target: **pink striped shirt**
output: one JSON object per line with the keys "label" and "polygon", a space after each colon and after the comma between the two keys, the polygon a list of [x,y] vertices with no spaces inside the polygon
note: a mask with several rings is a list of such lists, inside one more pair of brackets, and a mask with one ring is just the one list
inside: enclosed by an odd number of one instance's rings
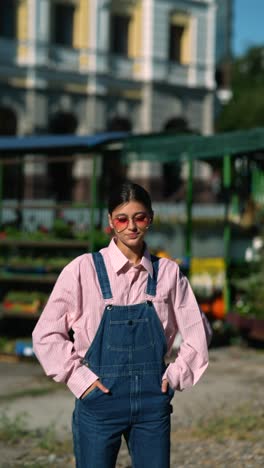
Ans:
{"label": "pink striped shirt", "polygon": [[[195,384],[208,366],[208,350],[204,326],[201,314],[192,290],[186,277],[181,274],[179,267],[174,261],[164,258],[160,259],[156,296],[152,298],[145,295],[148,273],[152,276],[153,270],[149,252],[146,249],[139,265],[135,266],[126,258],[112,240],[108,247],[101,249],[109,277],[113,299],[103,300],[95,268],[91,254],[83,254],[72,261],[64,268],[58,278],[53,290],[33,332],[33,345],[35,353],[47,375],[59,382],[65,382],[78,399],[84,392],[98,377],[88,368],[80,363],[93,341],[106,305],[111,303],[122,305],[141,303],[148,299],[152,299],[157,313],[163,327],[168,346],[168,355],[171,350],[177,331],[181,334],[183,340],[175,361],[169,364],[162,378],[167,378],[171,387],[178,390],[182,390]],[[74,344],[69,340],[68,332],[71,328],[74,332]]]}

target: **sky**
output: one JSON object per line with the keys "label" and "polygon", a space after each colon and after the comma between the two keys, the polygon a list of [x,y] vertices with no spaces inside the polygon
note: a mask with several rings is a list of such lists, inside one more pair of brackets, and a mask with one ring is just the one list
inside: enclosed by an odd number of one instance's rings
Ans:
{"label": "sky", "polygon": [[234,0],[234,13],[233,36],[233,51],[234,55],[241,55],[245,53],[248,48],[253,45],[264,45],[264,28],[263,24],[264,20],[264,0]]}

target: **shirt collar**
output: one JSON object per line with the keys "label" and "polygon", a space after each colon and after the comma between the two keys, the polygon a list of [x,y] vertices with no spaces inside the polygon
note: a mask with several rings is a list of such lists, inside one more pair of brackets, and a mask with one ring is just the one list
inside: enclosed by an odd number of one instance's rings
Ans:
{"label": "shirt collar", "polygon": [[[109,257],[114,270],[117,274],[126,265],[130,262],[127,258],[120,250],[117,246],[115,241],[113,237],[110,243],[107,250],[108,250]],[[143,267],[148,273],[152,278],[153,274],[153,268],[150,254],[146,246],[140,263]]]}

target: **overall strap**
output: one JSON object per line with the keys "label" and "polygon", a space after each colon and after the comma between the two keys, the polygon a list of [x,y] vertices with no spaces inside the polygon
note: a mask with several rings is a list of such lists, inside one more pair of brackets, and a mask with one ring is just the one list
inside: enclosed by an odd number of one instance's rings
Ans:
{"label": "overall strap", "polygon": [[146,292],[148,295],[155,296],[156,294],[157,281],[159,265],[159,257],[152,255],[151,254],[151,258],[153,269],[153,276],[152,278],[149,274],[148,277],[148,279]]}
{"label": "overall strap", "polygon": [[112,298],[112,293],[108,276],[103,257],[101,253],[99,252],[93,252],[92,255],[96,270],[98,277],[99,282],[102,293],[104,299],[108,299]]}

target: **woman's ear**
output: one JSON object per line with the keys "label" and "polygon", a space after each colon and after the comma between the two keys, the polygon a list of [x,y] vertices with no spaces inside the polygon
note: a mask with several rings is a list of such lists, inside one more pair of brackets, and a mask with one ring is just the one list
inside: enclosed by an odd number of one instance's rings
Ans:
{"label": "woman's ear", "polygon": [[109,227],[110,225],[111,229],[115,229],[114,228],[112,221],[111,216],[112,215],[108,214],[108,219]]}

